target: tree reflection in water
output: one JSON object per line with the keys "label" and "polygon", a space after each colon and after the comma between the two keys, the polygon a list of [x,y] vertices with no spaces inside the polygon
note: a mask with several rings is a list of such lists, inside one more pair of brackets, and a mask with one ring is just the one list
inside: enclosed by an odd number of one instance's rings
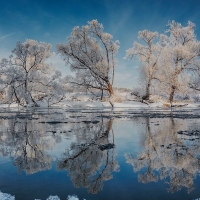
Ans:
{"label": "tree reflection in water", "polygon": [[103,188],[103,182],[112,178],[112,172],[119,170],[119,166],[115,158],[114,137],[114,133],[112,129],[113,119],[105,119],[101,118],[97,120],[93,120],[88,118],[77,118],[76,114],[68,116],[62,115],[50,115],[36,116],[37,120],[33,118],[33,114],[29,117],[26,115],[14,115],[5,120],[0,119],[0,153],[4,156],[9,156],[12,160],[13,165],[16,166],[19,172],[24,171],[28,174],[32,174],[41,171],[51,169],[53,159],[52,155],[48,154],[48,150],[53,149],[56,143],[62,142],[62,137],[69,139],[72,145],[65,151],[61,149],[62,154],[57,162],[57,168],[61,170],[67,170],[70,177],[75,187],[84,187],[88,188],[88,191],[92,193],[96,193]]}
{"label": "tree reflection in water", "polygon": [[36,120],[29,119],[25,117],[19,118],[16,116],[8,120],[1,119],[0,124],[1,128],[0,135],[0,153],[4,156],[8,156],[13,160],[13,165],[17,167],[19,172],[24,171],[28,174],[32,174],[42,170],[46,170],[51,168],[52,158],[46,151],[54,146],[57,141],[59,141],[59,136],[51,135],[46,136],[46,128],[45,124],[38,123]]}
{"label": "tree reflection in water", "polygon": [[[75,134],[76,136],[76,142],[71,144],[71,149],[67,149],[63,154],[60,159],[58,163],[58,169],[63,170],[63,169],[67,170],[70,177],[75,187],[83,187],[88,188],[89,193],[96,193],[103,188],[103,182],[107,180],[112,179],[112,172],[119,171],[119,166],[115,158],[115,149],[113,148],[114,140],[114,134],[112,128],[113,119],[107,120],[109,119],[102,119],[100,122],[94,125],[88,124],[85,127],[81,132]],[[100,146],[108,144],[104,150],[101,150]]]}
{"label": "tree reflection in water", "polygon": [[169,184],[169,191],[174,192],[182,189],[182,187],[186,187],[190,193],[194,188],[194,180],[200,171],[200,157],[199,159],[200,151],[200,129],[197,124],[197,126],[191,126],[187,125],[185,121],[180,119],[166,118],[168,119],[160,119],[162,126],[158,126],[160,125],[155,122],[159,119],[146,119],[146,127],[145,150],[136,157],[132,153],[125,154],[126,162],[132,165],[135,172],[139,172],[142,168],[146,168],[146,172],[142,173],[139,173],[138,178],[140,182],[144,183],[153,182],[157,182],[159,179],[164,180]]}

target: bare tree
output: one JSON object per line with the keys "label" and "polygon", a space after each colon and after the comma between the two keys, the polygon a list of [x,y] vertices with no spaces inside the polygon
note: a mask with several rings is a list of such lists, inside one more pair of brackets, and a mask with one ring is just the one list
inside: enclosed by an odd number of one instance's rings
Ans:
{"label": "bare tree", "polygon": [[200,42],[196,38],[194,31],[195,26],[192,22],[188,22],[188,26],[184,27],[179,23],[173,21],[168,24],[169,28],[166,32],[164,39],[166,44],[163,50],[162,54],[162,58],[160,59],[160,63],[161,67],[158,69],[161,69],[159,73],[160,77],[165,85],[169,93],[169,97],[168,101],[172,104],[174,99],[174,95],[177,91],[181,91],[185,89],[188,85],[189,80],[189,76],[188,76],[190,72],[197,72],[200,67],[199,55],[200,57]]}
{"label": "bare tree", "polygon": [[33,104],[34,106],[38,106],[37,102],[45,98],[49,100],[53,95],[56,100],[54,102],[63,98],[64,94],[64,87],[60,85],[61,79],[61,73],[57,71],[54,67],[46,62],[48,58],[52,55],[51,49],[51,45],[33,40],[26,40],[24,43],[18,42],[9,59],[4,59],[0,62],[1,68],[1,82],[4,86],[4,90],[6,89],[8,103],[12,103],[14,101],[22,105]]}
{"label": "bare tree", "polygon": [[[151,32],[147,30],[139,31],[138,36],[138,38],[143,41],[144,45],[137,42],[134,42],[133,47],[127,50],[126,53],[126,58],[128,58],[132,59],[137,56],[138,60],[142,63],[142,66],[140,70],[140,86],[142,82],[143,91],[144,89],[142,96],[141,95],[142,100],[149,100],[150,93],[150,89],[152,85],[152,81],[159,78],[156,77],[156,73],[158,69],[158,64],[162,49],[162,45],[158,43],[153,44],[155,43],[154,42],[158,37],[158,33],[156,32]],[[138,94],[135,93],[136,97]]]}
{"label": "bare tree", "polygon": [[76,77],[70,82],[87,88],[94,88],[108,91],[110,95],[113,95],[113,89],[114,75],[116,64],[115,56],[119,47],[119,41],[112,42],[112,36],[104,31],[103,25],[96,20],[88,21],[88,25],[80,27],[74,27],[72,32],[68,39],[68,44],[58,44],[57,47],[58,53],[60,53],[66,63],[70,65],[72,71],[76,71]]}

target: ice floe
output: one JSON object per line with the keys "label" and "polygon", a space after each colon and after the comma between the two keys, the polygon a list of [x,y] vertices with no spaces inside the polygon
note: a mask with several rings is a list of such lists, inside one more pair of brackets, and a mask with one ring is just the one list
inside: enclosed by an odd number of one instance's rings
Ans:
{"label": "ice floe", "polygon": [[[3,193],[0,191],[0,200],[15,200],[15,196],[13,196],[9,194]],[[67,200],[79,200],[79,198],[75,195],[68,195]],[[57,196],[50,196],[46,199],[49,200],[59,200],[61,199]],[[39,199],[34,199],[37,200],[41,200]]]}
{"label": "ice floe", "polygon": [[15,200],[15,197],[9,194],[4,193],[0,192],[0,200]]}

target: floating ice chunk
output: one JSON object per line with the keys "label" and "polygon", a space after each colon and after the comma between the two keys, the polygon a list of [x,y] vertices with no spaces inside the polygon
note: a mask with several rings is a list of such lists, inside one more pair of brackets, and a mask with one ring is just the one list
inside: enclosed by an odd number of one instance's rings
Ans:
{"label": "floating ice chunk", "polygon": [[[15,197],[9,194],[4,193],[0,192],[0,200],[15,200]],[[75,195],[68,195],[67,200],[79,200],[79,198]],[[59,200],[61,199],[57,196],[50,196],[46,199],[49,200]],[[37,200],[41,200],[39,199],[34,199]],[[83,200],[85,200],[84,198]]]}
{"label": "floating ice chunk", "polygon": [[[75,195],[68,195],[67,200],[79,200],[79,198]],[[57,196],[49,196],[47,200],[59,200],[61,199]]]}
{"label": "floating ice chunk", "polygon": [[0,199],[3,200],[15,200],[15,197],[10,195],[11,194],[8,194],[0,192]]}
{"label": "floating ice chunk", "polygon": [[71,195],[73,196],[69,195],[68,196],[67,200],[79,200],[79,198],[75,195]]}
{"label": "floating ice chunk", "polygon": [[49,200],[59,200],[61,199],[57,196],[50,196],[46,199]]}

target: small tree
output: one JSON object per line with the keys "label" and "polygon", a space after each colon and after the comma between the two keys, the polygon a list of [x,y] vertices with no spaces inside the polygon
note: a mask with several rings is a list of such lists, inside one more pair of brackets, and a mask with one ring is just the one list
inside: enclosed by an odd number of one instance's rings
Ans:
{"label": "small tree", "polygon": [[115,56],[119,47],[119,41],[112,42],[112,36],[104,31],[103,25],[96,20],[88,21],[88,25],[80,27],[74,27],[72,32],[68,39],[68,44],[58,44],[57,47],[58,52],[63,56],[65,62],[70,65],[72,71],[76,71],[76,77],[70,82],[87,88],[94,88],[108,91],[110,95],[113,95],[113,90],[114,74],[116,63]]}

